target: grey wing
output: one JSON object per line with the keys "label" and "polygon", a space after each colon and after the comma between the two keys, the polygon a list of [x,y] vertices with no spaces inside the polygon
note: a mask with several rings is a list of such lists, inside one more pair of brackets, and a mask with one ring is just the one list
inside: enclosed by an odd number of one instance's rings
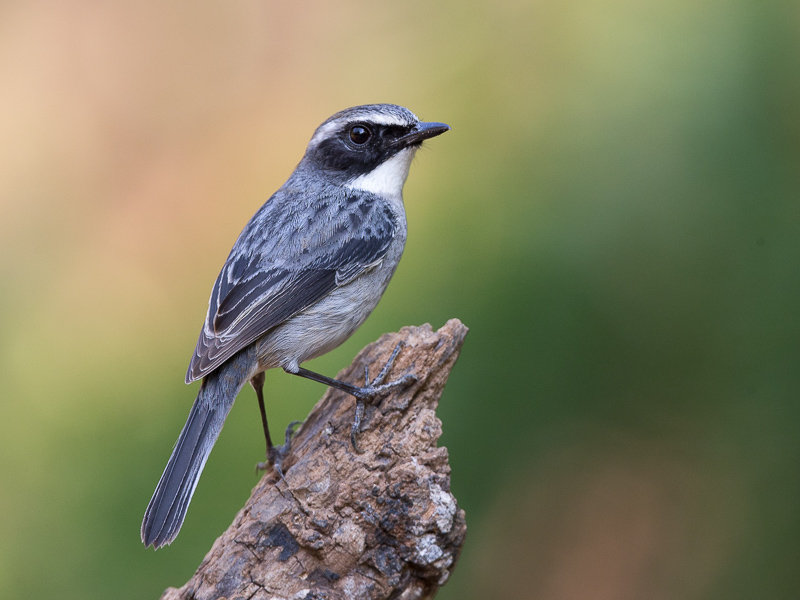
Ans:
{"label": "grey wing", "polygon": [[[251,244],[246,240],[249,224],[227,261],[213,287],[207,316],[186,375],[186,384],[202,378],[239,351],[257,340],[273,328],[320,300],[338,286],[343,285],[383,259],[397,230],[397,220],[393,212],[375,196],[348,197],[344,211],[323,203],[322,227],[297,233],[301,244]],[[248,248],[245,253],[235,253],[238,247]]]}

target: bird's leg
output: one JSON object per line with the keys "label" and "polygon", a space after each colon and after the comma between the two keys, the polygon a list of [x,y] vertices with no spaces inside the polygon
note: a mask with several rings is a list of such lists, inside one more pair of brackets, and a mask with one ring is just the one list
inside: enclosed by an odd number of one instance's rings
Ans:
{"label": "bird's leg", "polygon": [[269,458],[273,445],[270,434],[268,424],[264,401],[263,394],[263,388],[265,380],[265,372],[260,372],[250,379],[250,383],[256,393],[260,411],[263,429],[266,442],[266,456]]}
{"label": "bird's leg", "polygon": [[266,462],[256,464],[256,471],[266,470],[272,465],[274,465],[279,476],[283,479],[283,474],[281,466],[283,460],[288,452],[291,440],[294,434],[294,428],[303,422],[299,421],[292,421],[286,429],[284,445],[277,447],[273,445],[269,431],[263,395],[263,389],[265,378],[264,371],[251,378],[250,382],[255,391],[257,396],[266,443]]}
{"label": "bird's leg", "polygon": [[408,374],[396,380],[383,384],[384,380],[390,371],[393,363],[405,343],[401,341],[397,344],[389,358],[379,374],[374,380],[370,381],[367,368],[365,366],[365,387],[357,386],[313,372],[301,367],[294,374],[326,385],[345,392],[356,398],[356,408],[354,422],[351,431],[351,442],[357,453],[362,453],[356,442],[356,437],[359,432],[364,412],[364,402],[372,400],[398,387],[405,387],[417,381],[413,375]]}
{"label": "bird's leg", "polygon": [[295,372],[287,371],[291,374],[303,377],[343,391],[361,400],[368,401],[385,394],[394,388],[407,386],[416,381],[416,377],[408,374],[396,380],[383,384],[383,380],[387,376],[396,357],[403,346],[405,342],[399,342],[378,376],[372,381],[367,380],[364,387],[357,386],[325,376],[301,367]]}

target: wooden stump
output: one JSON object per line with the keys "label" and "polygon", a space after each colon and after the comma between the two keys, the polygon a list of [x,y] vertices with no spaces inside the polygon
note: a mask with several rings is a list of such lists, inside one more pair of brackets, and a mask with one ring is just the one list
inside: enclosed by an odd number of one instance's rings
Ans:
{"label": "wooden stump", "polygon": [[356,399],[332,388],[326,392],[297,433],[284,464],[285,479],[281,480],[273,469],[265,474],[226,532],[218,538],[192,578],[181,589],[167,589],[162,600],[248,599],[257,600],[315,600],[386,599],[407,600],[429,598],[446,582],[456,562],[466,534],[465,515],[450,492],[448,449],[436,445],[442,430],[435,411],[446,381],[458,355],[468,328],[454,318],[435,333],[429,325],[403,328],[399,333],[385,335],[362,350],[350,366],[337,375],[339,379],[363,385],[365,365],[376,376],[399,341],[405,343],[388,376],[387,382],[411,373],[418,381],[367,406],[358,443],[363,453],[357,454],[349,441]]}

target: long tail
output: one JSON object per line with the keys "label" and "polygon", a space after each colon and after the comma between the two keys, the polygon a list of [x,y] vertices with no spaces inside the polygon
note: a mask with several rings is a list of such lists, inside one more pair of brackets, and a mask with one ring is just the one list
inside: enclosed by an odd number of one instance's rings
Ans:
{"label": "long tail", "polygon": [[227,416],[241,388],[253,374],[254,359],[252,349],[248,348],[236,355],[204,379],[200,390],[159,482],[146,510],[141,529],[141,538],[146,547],[152,545],[156,548],[169,544],[175,539],[183,523],[191,499],[207,459],[221,431]]}

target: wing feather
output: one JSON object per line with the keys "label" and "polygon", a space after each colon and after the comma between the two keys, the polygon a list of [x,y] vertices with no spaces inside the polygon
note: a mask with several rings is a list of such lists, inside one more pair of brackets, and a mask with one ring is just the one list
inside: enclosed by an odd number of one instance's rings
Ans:
{"label": "wing feather", "polygon": [[[314,202],[299,195],[279,192],[255,214],[242,232],[216,281],[211,294],[208,313],[186,376],[187,383],[200,379],[218,367],[230,357],[294,315],[313,305],[336,288],[352,281],[384,258],[398,227],[397,217],[385,202],[376,196],[364,194],[319,198]],[[297,219],[302,214],[312,215],[307,220]]]}

